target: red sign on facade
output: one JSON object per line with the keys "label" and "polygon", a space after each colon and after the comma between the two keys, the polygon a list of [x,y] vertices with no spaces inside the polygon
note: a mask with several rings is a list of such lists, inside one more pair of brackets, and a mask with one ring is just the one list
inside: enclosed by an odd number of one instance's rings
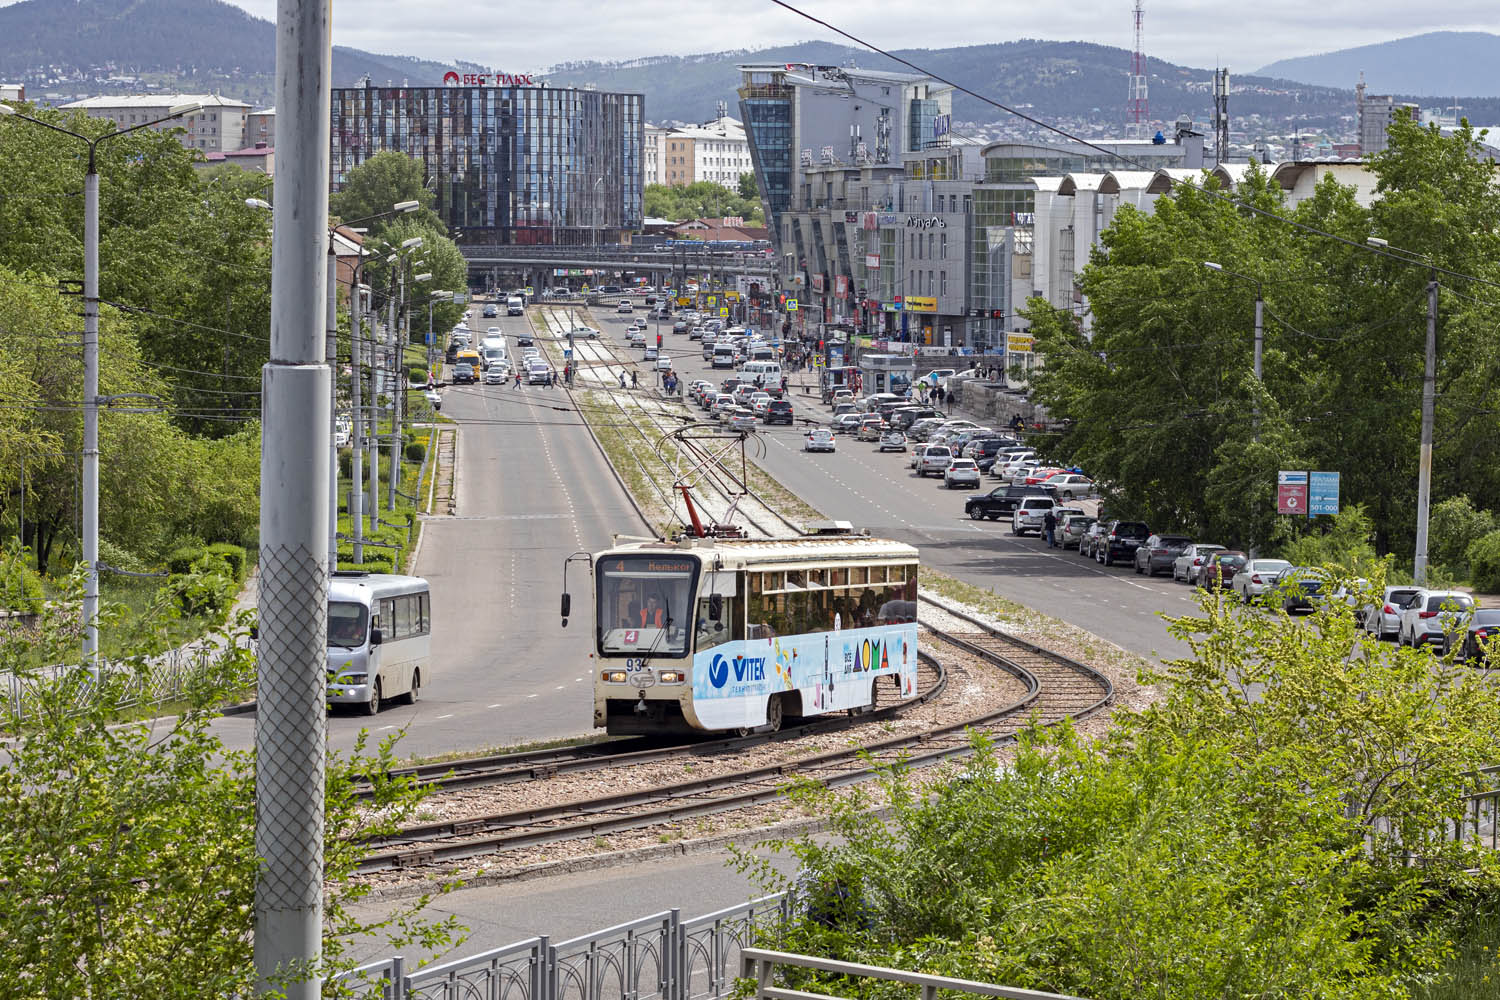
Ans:
{"label": "red sign on facade", "polygon": [[535,86],[533,74],[513,74],[501,72],[474,74],[461,74],[450,70],[444,76],[443,82],[445,86]]}
{"label": "red sign on facade", "polygon": [[838,298],[843,299],[848,299],[848,276],[840,274],[835,277],[835,293]]}

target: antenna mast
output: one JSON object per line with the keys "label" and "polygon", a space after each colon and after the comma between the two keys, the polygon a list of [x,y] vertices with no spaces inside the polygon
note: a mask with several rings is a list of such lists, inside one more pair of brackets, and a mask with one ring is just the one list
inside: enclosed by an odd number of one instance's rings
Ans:
{"label": "antenna mast", "polygon": [[1143,0],[1136,0],[1134,8],[1134,46],[1131,71],[1128,83],[1127,121],[1126,138],[1147,139],[1148,107],[1147,66],[1143,43]]}

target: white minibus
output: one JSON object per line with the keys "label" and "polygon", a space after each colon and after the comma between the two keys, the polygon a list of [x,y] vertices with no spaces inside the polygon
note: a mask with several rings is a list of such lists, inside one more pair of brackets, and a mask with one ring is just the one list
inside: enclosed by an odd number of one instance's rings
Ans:
{"label": "white minibus", "polygon": [[327,693],[329,705],[349,704],[368,715],[375,715],[388,698],[414,705],[427,674],[431,626],[430,594],[427,581],[421,577],[336,570],[330,583],[328,608]]}

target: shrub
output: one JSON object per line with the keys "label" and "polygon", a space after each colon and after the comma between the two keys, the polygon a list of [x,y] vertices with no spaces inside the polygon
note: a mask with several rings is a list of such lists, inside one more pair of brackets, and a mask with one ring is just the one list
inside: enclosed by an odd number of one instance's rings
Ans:
{"label": "shrub", "polygon": [[223,542],[207,546],[206,554],[219,558],[227,564],[230,575],[235,582],[241,582],[245,579],[246,563],[246,552],[243,547]]}
{"label": "shrub", "polygon": [[99,560],[103,563],[114,568],[128,572],[141,573],[149,572],[150,568],[144,561],[131,552],[107,539],[100,537],[99,542]]}
{"label": "shrub", "polygon": [[352,460],[353,454],[351,448],[343,448],[338,451],[339,474],[342,479],[349,479],[352,475]]}
{"label": "shrub", "polygon": [[408,377],[410,382],[414,384],[425,384],[427,380],[427,369],[423,366],[411,366],[408,370]]}
{"label": "shrub", "polygon": [[1476,508],[1466,495],[1457,495],[1436,504],[1430,509],[1429,550],[1432,561],[1461,574],[1465,567],[1467,551],[1471,543],[1497,528],[1494,517],[1489,511]]}
{"label": "shrub", "polygon": [[1372,523],[1362,506],[1355,504],[1344,508],[1333,520],[1328,532],[1318,535],[1306,535],[1290,542],[1284,547],[1283,557],[1297,565],[1306,566],[1319,565],[1337,567],[1353,571],[1367,571],[1378,561],[1373,547],[1370,542]]}
{"label": "shrub", "polygon": [[413,441],[405,445],[404,453],[407,460],[414,463],[419,463],[423,461],[426,449],[424,443]]}
{"label": "shrub", "polygon": [[1488,593],[1500,593],[1500,530],[1493,530],[1472,541],[1466,551],[1466,557],[1470,568],[1472,584],[1477,591]]}
{"label": "shrub", "polygon": [[205,547],[201,544],[188,544],[175,549],[168,554],[166,562],[168,571],[173,575],[184,575],[190,573],[195,565],[205,554]]}
{"label": "shrub", "polygon": [[14,540],[4,553],[0,555],[0,609],[36,614],[43,610],[45,594],[41,578],[29,564],[31,550],[21,547],[18,541]]}
{"label": "shrub", "polygon": [[187,615],[217,618],[228,611],[232,599],[233,583],[228,571],[228,564],[223,560],[206,554],[192,570],[185,574],[174,574],[168,581],[168,586],[182,612]]}

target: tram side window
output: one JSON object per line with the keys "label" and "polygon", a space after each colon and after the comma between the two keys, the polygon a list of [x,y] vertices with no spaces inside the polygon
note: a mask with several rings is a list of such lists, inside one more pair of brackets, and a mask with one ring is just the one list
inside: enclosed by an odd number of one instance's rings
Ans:
{"label": "tram side window", "polygon": [[[857,567],[847,572],[841,569],[829,572],[787,573],[784,585],[779,574],[751,575],[746,615],[749,638],[759,638],[857,628],[915,621],[916,566]],[[822,577],[832,582],[833,586],[806,586]]]}
{"label": "tram side window", "polygon": [[727,642],[745,638],[742,616],[738,615],[739,599],[734,597],[723,597],[718,617],[713,616],[710,598],[704,597],[698,601],[696,649],[702,651]]}

